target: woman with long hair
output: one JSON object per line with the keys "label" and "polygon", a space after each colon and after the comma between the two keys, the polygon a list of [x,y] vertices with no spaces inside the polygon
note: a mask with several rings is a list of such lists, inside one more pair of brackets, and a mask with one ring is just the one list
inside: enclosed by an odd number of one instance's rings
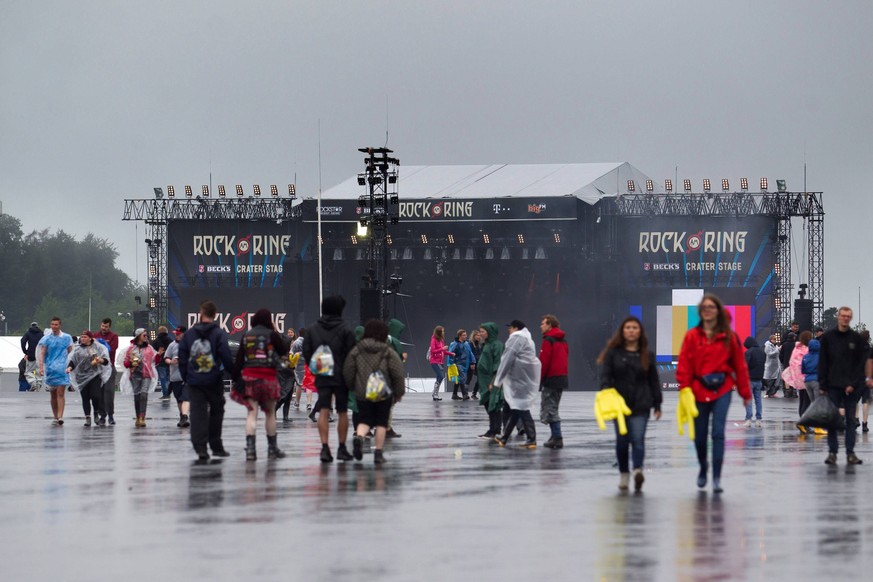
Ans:
{"label": "woman with long hair", "polygon": [[159,381],[155,365],[157,354],[148,341],[147,332],[144,328],[137,328],[128,348],[119,356],[122,360],[125,372],[122,378],[122,391],[129,394],[133,393],[136,417],[135,426],[141,428],[146,426],[146,414],[149,394]]}
{"label": "woman with long hair", "polygon": [[445,342],[445,332],[443,326],[437,325],[434,330],[430,343],[428,359],[435,374],[435,383],[432,395],[433,402],[443,400],[439,395],[440,387],[446,375],[446,357],[455,355],[447,350]]}
{"label": "woman with long hair", "polygon": [[620,435],[617,421],[615,425],[616,439],[616,452],[620,474],[619,490],[628,490],[630,478],[629,448],[631,452],[635,490],[640,491],[645,479],[643,471],[645,437],[649,416],[653,409],[656,421],[661,418],[662,392],[654,354],[650,351],[648,342],[642,322],[636,317],[628,316],[622,321],[617,330],[598,357],[597,363],[601,365],[601,389],[615,388],[632,412],[626,419],[627,435]]}
{"label": "woman with long hair", "polygon": [[686,332],[681,349],[676,374],[680,389],[691,387],[699,414],[695,420],[695,445],[699,463],[698,488],[706,487],[708,467],[707,448],[709,435],[710,419],[712,420],[712,462],[713,492],[722,493],[721,472],[725,447],[725,426],[731,400],[732,391],[735,386],[746,408],[752,399],[748,372],[739,339],[730,327],[731,317],[717,296],[706,293],[698,305],[699,324]]}

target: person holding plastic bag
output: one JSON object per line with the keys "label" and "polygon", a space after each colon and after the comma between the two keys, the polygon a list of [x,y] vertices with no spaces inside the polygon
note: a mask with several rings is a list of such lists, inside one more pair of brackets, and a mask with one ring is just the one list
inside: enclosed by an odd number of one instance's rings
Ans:
{"label": "person holding plastic bag", "polygon": [[510,416],[502,434],[494,439],[501,447],[505,446],[518,422],[522,422],[527,440],[520,448],[536,449],[536,427],[530,411],[538,392],[540,381],[541,365],[536,348],[529,331],[521,320],[513,320],[509,325],[509,335],[500,358],[500,363],[492,383],[496,387],[501,386],[503,398],[510,410]]}
{"label": "person holding plastic bag", "polygon": [[[457,376],[453,381],[453,391],[452,400],[469,400],[468,387],[469,372],[471,367],[475,365],[476,360],[469,342],[467,340],[467,332],[463,329],[459,329],[455,339],[449,347],[449,351],[454,354],[449,360],[450,364],[456,365],[457,371]],[[457,395],[460,387],[463,396]],[[451,373],[449,377],[451,381]]]}
{"label": "person holding plastic bag", "polygon": [[622,322],[597,359],[597,363],[601,365],[600,376],[600,390],[614,388],[623,399],[631,413],[625,420],[627,431],[623,436],[619,429],[619,422],[615,421],[616,441],[616,453],[620,475],[619,490],[628,490],[630,478],[629,448],[631,452],[635,490],[640,491],[645,479],[643,471],[644,459],[644,443],[648,420],[652,409],[656,420],[661,419],[662,392],[654,354],[649,350],[647,337],[641,321],[633,316],[628,316]]}
{"label": "person holding plastic bag", "polygon": [[359,461],[363,458],[363,449],[364,439],[373,426],[375,430],[374,464],[381,464],[385,462],[383,451],[392,404],[401,400],[405,392],[405,376],[403,362],[392,345],[388,343],[388,326],[380,320],[371,319],[366,324],[360,341],[354,346],[344,362],[343,375],[348,386],[353,390],[358,409],[358,423],[353,441],[353,457]]}
{"label": "person holding plastic bag", "polygon": [[104,426],[106,422],[106,414],[102,403],[103,383],[109,380],[112,375],[108,349],[94,339],[94,333],[86,329],[79,337],[79,343],[68,356],[66,372],[70,374],[71,384],[80,392],[85,420],[84,426],[88,427],[92,426],[91,409],[93,405],[94,417],[94,423],[98,426]]}
{"label": "person holding plastic bag", "polygon": [[432,401],[439,401],[443,398],[439,396],[441,384],[446,377],[446,361],[448,356],[455,355],[446,348],[444,327],[438,324],[434,330],[430,343],[428,351],[428,359],[435,375],[435,382],[432,397]]}
{"label": "person holding plastic bag", "polygon": [[790,356],[788,365],[781,376],[785,384],[798,389],[798,395],[799,399],[798,408],[798,417],[802,417],[811,402],[805,388],[805,376],[801,369],[803,357],[807,355],[809,350],[808,345],[813,336],[811,331],[806,330],[800,333],[798,341],[795,344]]}
{"label": "person holding plastic bag", "polygon": [[676,374],[680,389],[691,388],[699,414],[694,420],[695,432],[695,444],[699,465],[697,484],[700,489],[706,487],[708,467],[707,448],[711,421],[713,493],[722,493],[721,474],[725,448],[725,427],[733,390],[735,386],[746,408],[752,398],[747,367],[738,337],[731,328],[731,318],[719,298],[711,294],[705,294],[698,305],[699,324],[686,332],[681,349]]}
{"label": "person holding plastic bag", "polygon": [[121,388],[123,393],[133,395],[135,408],[136,418],[135,426],[141,428],[146,426],[145,419],[149,395],[158,383],[158,379],[155,361],[157,354],[148,341],[146,329],[138,328],[135,332],[129,346],[120,351],[117,356],[125,369],[121,381]]}

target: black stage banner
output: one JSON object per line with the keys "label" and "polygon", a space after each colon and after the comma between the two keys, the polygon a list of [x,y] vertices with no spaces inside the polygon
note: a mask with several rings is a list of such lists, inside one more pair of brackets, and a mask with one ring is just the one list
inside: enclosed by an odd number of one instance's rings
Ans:
{"label": "black stage banner", "polygon": [[[407,200],[401,196],[397,209],[398,216],[401,222],[447,222],[470,221],[520,221],[543,220],[577,220],[577,201],[576,197],[477,199],[472,200],[444,199]],[[367,214],[369,209],[360,207],[357,200],[322,200],[321,215],[323,222],[352,222]],[[303,204],[303,222],[315,222],[317,218],[317,202],[313,200],[305,200]]]}

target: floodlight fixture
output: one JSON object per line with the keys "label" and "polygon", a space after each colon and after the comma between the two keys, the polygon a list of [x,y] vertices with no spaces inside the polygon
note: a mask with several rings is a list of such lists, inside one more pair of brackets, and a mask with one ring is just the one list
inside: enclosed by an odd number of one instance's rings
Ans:
{"label": "floodlight fixture", "polygon": [[157,199],[162,199],[163,197],[163,189],[160,187],[155,187],[154,189],[153,187],[154,194]]}
{"label": "floodlight fixture", "polygon": [[561,238],[560,233],[554,233],[554,241],[556,244],[560,244],[561,242]]}
{"label": "floodlight fixture", "polygon": [[261,196],[261,192],[260,187],[258,184],[254,184],[253,187],[253,192],[255,197],[259,197]]}
{"label": "floodlight fixture", "polygon": [[184,188],[186,197],[191,198],[193,195],[192,187],[190,185],[186,185]]}
{"label": "floodlight fixture", "polygon": [[360,237],[366,237],[368,233],[368,227],[365,221],[360,221],[358,224],[356,234]]}
{"label": "floodlight fixture", "polygon": [[421,243],[424,244],[428,244],[428,238],[426,234],[421,234],[420,237]]}
{"label": "floodlight fixture", "polygon": [[747,191],[748,189],[748,179],[746,178],[741,178],[741,182],[740,183],[742,192],[743,191]]}
{"label": "floodlight fixture", "polygon": [[288,189],[289,197],[294,198],[296,197],[296,185],[294,184],[288,184]]}
{"label": "floodlight fixture", "polygon": [[449,244],[453,244],[455,243],[455,239],[453,234],[448,234],[447,239]]}
{"label": "floodlight fixture", "polygon": [[167,189],[167,194],[169,198],[173,198],[175,197],[175,193],[174,186],[168,184]]}
{"label": "floodlight fixture", "polygon": [[650,193],[653,192],[654,188],[653,184],[653,180],[649,179],[648,178],[645,182],[646,191]]}
{"label": "floodlight fixture", "polygon": [[154,296],[150,296],[148,302],[148,306],[153,309],[156,308],[156,299]]}
{"label": "floodlight fixture", "polygon": [[525,241],[523,233],[522,235],[520,232],[517,236],[518,242],[520,244],[524,244]]}
{"label": "floodlight fixture", "polygon": [[224,185],[219,185],[218,188],[218,195],[221,199],[226,197],[226,190]]}
{"label": "floodlight fixture", "polygon": [[235,186],[235,190],[237,197],[244,197],[244,193],[243,186],[238,184]]}
{"label": "floodlight fixture", "polygon": [[389,233],[386,237],[386,241],[388,245],[393,245],[393,240],[391,235]]}
{"label": "floodlight fixture", "polygon": [[635,192],[635,184],[633,180],[627,180],[627,191],[630,193]]}
{"label": "floodlight fixture", "polygon": [[785,192],[787,191],[787,187],[786,180],[782,179],[777,179],[776,182],[777,186],[777,190],[780,192]]}
{"label": "floodlight fixture", "polygon": [[683,188],[685,192],[691,192],[692,188],[691,181],[690,179],[684,179],[683,182]]}
{"label": "floodlight fixture", "polygon": [[353,245],[357,245],[358,243],[358,239],[356,235],[351,235],[351,242]]}
{"label": "floodlight fixture", "polygon": [[365,174],[361,173],[360,173],[358,174],[357,175],[357,181],[359,186],[363,186],[366,185],[366,179]]}
{"label": "floodlight fixture", "polygon": [[725,178],[726,179],[722,179],[722,188],[723,192],[728,192],[730,188],[729,185],[729,180]]}
{"label": "floodlight fixture", "polygon": [[149,278],[153,278],[157,276],[157,265],[155,264],[150,264],[149,267]]}
{"label": "floodlight fixture", "polygon": [[272,196],[273,198],[277,198],[279,194],[277,185],[274,184],[270,186],[271,197]]}
{"label": "floodlight fixture", "polygon": [[760,177],[760,189],[763,193],[768,191],[768,180],[766,177],[762,177],[761,179]]}
{"label": "floodlight fixture", "polygon": [[209,197],[209,186],[207,185],[202,185],[201,191],[202,195],[204,198]]}
{"label": "floodlight fixture", "polygon": [[709,178],[703,180],[703,190],[708,193],[711,189],[711,183]]}
{"label": "floodlight fixture", "polygon": [[668,193],[673,191],[673,184],[671,179],[665,179],[665,189]]}
{"label": "floodlight fixture", "polygon": [[490,235],[486,233],[482,233],[484,234],[482,235],[484,244],[490,244]]}

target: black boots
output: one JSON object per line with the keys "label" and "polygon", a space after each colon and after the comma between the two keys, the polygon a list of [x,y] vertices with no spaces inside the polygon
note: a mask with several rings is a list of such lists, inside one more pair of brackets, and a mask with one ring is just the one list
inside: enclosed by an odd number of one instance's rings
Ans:
{"label": "black boots", "polygon": [[[277,443],[277,435],[267,436],[268,444],[268,459],[274,459],[283,458],[287,455],[282,450],[278,448]],[[252,448],[254,449],[254,444],[252,444]]]}
{"label": "black boots", "polygon": [[247,461],[254,461],[257,459],[256,452],[256,435],[246,435],[246,449],[245,449]]}
{"label": "black boots", "polygon": [[385,459],[383,455],[383,451],[380,449],[374,449],[374,464],[379,465],[384,464],[386,460]]}
{"label": "black boots", "polygon": [[528,411],[526,418],[522,419],[524,429],[524,433],[527,439],[522,448],[532,449],[536,448],[536,427],[531,415]]}

